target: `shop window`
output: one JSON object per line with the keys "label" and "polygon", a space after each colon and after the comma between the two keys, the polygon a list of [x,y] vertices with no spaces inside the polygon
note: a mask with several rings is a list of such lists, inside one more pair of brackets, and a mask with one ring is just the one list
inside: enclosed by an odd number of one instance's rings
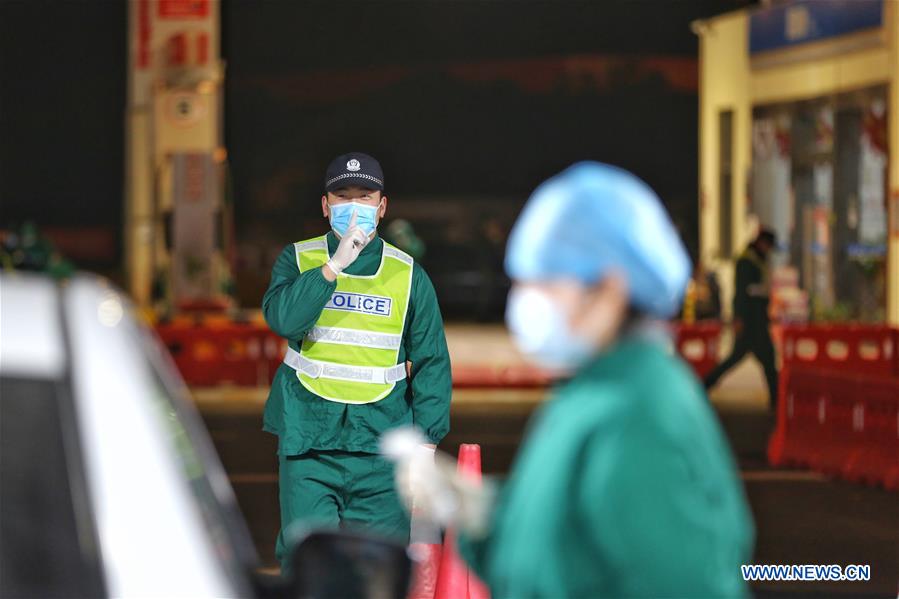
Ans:
{"label": "shop window", "polygon": [[775,260],[774,281],[787,282],[785,293],[806,304],[805,313],[815,320],[857,320],[881,322],[885,315],[886,202],[886,173],[888,153],[886,145],[886,90],[879,87],[824,98],[755,108],[753,115],[752,209],[761,224],[775,229],[782,244]]}

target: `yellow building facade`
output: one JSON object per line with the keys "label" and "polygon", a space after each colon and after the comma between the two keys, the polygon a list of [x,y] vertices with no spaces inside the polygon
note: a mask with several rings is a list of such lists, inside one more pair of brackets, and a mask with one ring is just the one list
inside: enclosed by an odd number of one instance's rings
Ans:
{"label": "yellow building facade", "polygon": [[899,14],[899,1],[861,0],[857,4],[826,2],[795,1],[729,13],[692,24],[700,42],[700,148],[699,175],[700,261],[719,276],[726,314],[732,297],[734,258],[762,226],[776,230],[781,245],[773,276],[791,301],[798,318],[875,321],[899,325]]}

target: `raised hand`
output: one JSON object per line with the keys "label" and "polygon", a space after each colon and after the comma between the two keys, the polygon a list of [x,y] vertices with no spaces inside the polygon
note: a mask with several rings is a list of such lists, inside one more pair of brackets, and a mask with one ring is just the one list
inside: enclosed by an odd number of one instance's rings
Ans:
{"label": "raised hand", "polygon": [[356,260],[364,247],[368,244],[369,238],[362,229],[356,225],[357,210],[353,210],[348,228],[345,233],[341,238],[337,249],[335,253],[327,263],[327,267],[334,272],[335,276],[339,274]]}

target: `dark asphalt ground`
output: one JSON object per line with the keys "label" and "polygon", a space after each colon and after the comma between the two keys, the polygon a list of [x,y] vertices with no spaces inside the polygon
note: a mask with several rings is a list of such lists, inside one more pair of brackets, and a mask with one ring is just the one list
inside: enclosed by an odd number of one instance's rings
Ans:
{"label": "dark asphalt ground", "polygon": [[[769,582],[752,585],[757,597],[897,597],[899,586],[899,494],[832,480],[811,472],[769,469],[765,462],[764,451],[769,425],[768,416],[755,410],[730,407],[718,412],[736,454],[756,523],[757,535],[753,564],[870,564],[871,580],[867,582]],[[258,389],[245,392],[256,399],[244,401],[197,401],[228,473],[262,559],[267,566],[275,566],[273,548],[279,525],[278,507],[276,438],[261,431],[261,406]],[[542,394],[538,392],[473,391],[456,394],[452,415],[452,431],[440,448],[455,454],[461,442],[481,444],[484,473],[501,474],[507,471],[520,441],[526,422]],[[215,390],[204,390],[203,397],[215,397]],[[241,390],[232,389],[230,395],[240,397]]]}

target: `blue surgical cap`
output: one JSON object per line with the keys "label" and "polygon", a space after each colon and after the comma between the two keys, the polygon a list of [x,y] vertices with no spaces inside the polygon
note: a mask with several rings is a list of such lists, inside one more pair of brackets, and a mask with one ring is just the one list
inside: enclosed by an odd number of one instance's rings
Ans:
{"label": "blue surgical cap", "polygon": [[684,247],[659,198],[644,182],[625,170],[597,162],[579,162],[543,183],[534,191],[511,232],[507,248],[505,266],[509,276],[516,280],[537,281],[571,278],[590,284],[600,281],[611,271],[619,272],[627,279],[632,306],[660,317],[669,317],[678,310],[691,272],[690,262]]}

